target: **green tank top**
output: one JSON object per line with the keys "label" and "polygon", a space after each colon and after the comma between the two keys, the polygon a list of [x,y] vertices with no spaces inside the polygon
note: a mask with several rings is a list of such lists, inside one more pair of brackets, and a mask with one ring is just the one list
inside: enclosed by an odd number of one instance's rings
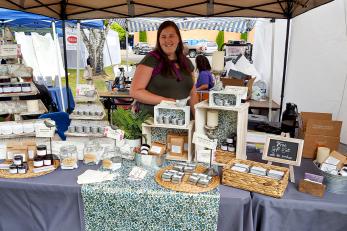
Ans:
{"label": "green tank top", "polygon": [[[194,84],[194,81],[192,76],[180,70],[181,76],[184,78],[180,81],[177,81],[175,77],[171,76],[165,76],[160,73],[154,76],[152,76],[146,88],[150,92],[157,95],[169,98],[178,99],[183,99],[189,96]],[[159,60],[151,55],[147,54],[142,60],[139,64],[154,68],[159,64]],[[154,113],[154,105],[139,103],[139,109],[148,111],[152,116]],[[190,59],[188,63],[190,69],[190,73],[194,71],[194,67]]]}

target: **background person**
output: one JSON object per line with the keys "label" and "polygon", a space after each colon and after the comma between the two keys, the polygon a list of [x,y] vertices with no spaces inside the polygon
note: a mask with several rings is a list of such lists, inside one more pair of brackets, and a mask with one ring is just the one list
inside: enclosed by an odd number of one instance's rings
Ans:
{"label": "background person", "polygon": [[173,101],[186,98],[190,96],[190,104],[193,115],[194,115],[194,109],[193,105],[198,102],[196,91],[194,84],[193,75],[194,67],[190,60],[183,54],[183,44],[179,30],[176,24],[171,21],[165,21],[160,26],[158,30],[155,50],[147,54],[137,67],[133,79],[130,90],[130,94],[137,102],[135,106],[138,110],[145,110],[152,115],[154,114],[154,106],[164,100],[169,101]]}
{"label": "background person", "polygon": [[203,55],[198,55],[196,58],[195,63],[196,61],[196,67],[199,73],[198,78],[196,84],[196,90],[198,91],[205,90],[209,90],[213,87],[215,82],[211,72],[211,67],[208,59]]}

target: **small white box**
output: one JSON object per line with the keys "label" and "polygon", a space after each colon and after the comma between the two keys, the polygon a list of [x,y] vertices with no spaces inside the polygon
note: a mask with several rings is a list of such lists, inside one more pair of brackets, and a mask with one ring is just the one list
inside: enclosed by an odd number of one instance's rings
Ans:
{"label": "small white box", "polygon": [[154,108],[154,124],[157,125],[169,125],[170,127],[181,128],[187,128],[189,124],[190,120],[190,107],[188,106],[179,107],[174,104],[161,103],[161,104],[156,105]]}
{"label": "small white box", "polygon": [[222,91],[210,91],[209,94],[209,106],[212,107],[236,107],[241,105],[241,100],[242,96],[240,92],[232,90],[224,90]]}

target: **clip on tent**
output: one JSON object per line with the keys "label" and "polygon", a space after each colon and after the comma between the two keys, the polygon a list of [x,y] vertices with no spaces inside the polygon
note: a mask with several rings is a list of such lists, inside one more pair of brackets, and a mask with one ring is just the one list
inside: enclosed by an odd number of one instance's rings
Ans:
{"label": "clip on tent", "polygon": [[[280,113],[281,115],[284,93],[287,59],[287,53],[289,41],[290,20],[295,17],[310,10],[334,0],[317,0],[313,1],[307,0],[252,0],[248,1],[236,0],[192,0],[188,3],[185,1],[152,1],[140,0],[136,1],[128,0],[120,0],[115,4],[114,0],[100,0],[95,8],[95,0],[62,0],[38,1],[30,0],[26,1],[18,0],[4,0],[0,2],[0,7],[28,12],[39,14],[46,16],[63,20],[63,35],[65,38],[65,20],[72,19],[112,18],[154,17],[245,17],[264,18],[287,19],[287,23],[284,62],[281,94]],[[68,80],[66,52],[64,52],[65,68],[66,84],[68,88]],[[67,49],[64,41],[64,51]]]}

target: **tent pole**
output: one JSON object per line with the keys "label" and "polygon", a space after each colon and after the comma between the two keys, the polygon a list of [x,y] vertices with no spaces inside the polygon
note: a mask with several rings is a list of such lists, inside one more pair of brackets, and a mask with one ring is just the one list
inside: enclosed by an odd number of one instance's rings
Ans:
{"label": "tent pole", "polygon": [[81,38],[80,33],[80,22],[78,19],[77,24],[77,51],[76,60],[77,58],[76,63],[77,68],[76,71],[76,87],[79,83],[80,69],[79,64],[80,66],[80,36]]}
{"label": "tent pole", "polygon": [[269,110],[268,114],[269,122],[273,121],[272,120],[272,101],[273,97],[272,93],[273,83],[273,67],[274,55],[274,51],[275,33],[275,19],[271,19],[270,22],[272,25],[272,37],[271,54],[271,62],[270,75],[269,92]]}
{"label": "tent pole", "polygon": [[69,90],[68,71],[67,62],[66,37],[65,25],[65,21],[67,18],[66,12],[67,0],[62,0],[61,3],[61,13],[62,23],[63,37],[63,41],[64,59],[65,75],[66,83],[67,101],[67,111],[65,112],[69,113],[71,112],[70,109],[70,99]]}
{"label": "tent pole", "polygon": [[128,30],[127,19],[126,21],[126,77],[130,77],[128,75]]}
{"label": "tent pole", "polygon": [[65,112],[69,113],[71,112],[70,109],[70,103],[69,86],[68,75],[67,58],[66,39],[65,22],[64,18],[62,21],[63,37],[63,41],[64,59],[65,77],[66,81],[66,85],[67,101],[67,111]]}
{"label": "tent pole", "polygon": [[281,121],[281,115],[282,115],[284,92],[285,83],[286,75],[287,62],[288,50],[289,40],[290,22],[290,17],[288,17],[287,20],[286,36],[285,45],[284,63],[283,72],[282,84],[281,93],[281,99],[280,108],[279,121]]}
{"label": "tent pole", "polygon": [[63,94],[62,88],[61,77],[62,76],[60,70],[60,63],[61,57],[59,57],[58,49],[60,49],[58,37],[56,32],[55,21],[52,21],[52,26],[54,41],[56,53],[57,63],[58,79],[60,91],[60,95],[62,102],[62,110],[65,111],[65,106]]}

